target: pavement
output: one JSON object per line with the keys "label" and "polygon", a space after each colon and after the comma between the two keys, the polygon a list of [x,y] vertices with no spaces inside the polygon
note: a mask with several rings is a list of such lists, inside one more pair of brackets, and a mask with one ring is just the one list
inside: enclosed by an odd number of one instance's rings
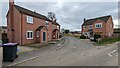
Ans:
{"label": "pavement", "polygon": [[0,68],[2,65],[2,47],[0,47]]}
{"label": "pavement", "polygon": [[53,45],[58,43],[59,41],[63,39],[63,37],[59,38],[61,39],[55,39],[46,43],[41,43],[43,44],[38,43],[31,45],[27,46],[29,47],[40,48],[47,46]]}
{"label": "pavement", "polygon": [[[15,59],[15,61],[11,63],[12,62],[4,62],[3,61],[2,66],[12,66],[18,64],[23,63],[30,60],[34,59],[34,58],[47,52],[49,52],[60,47],[61,45],[65,43],[65,38],[62,38],[62,39],[58,41],[58,42],[54,44],[50,44],[47,46],[45,46],[41,48],[36,48],[36,46],[34,47],[29,46],[31,47],[28,46],[18,46],[18,57],[19,58]],[[37,44],[33,44],[33,46],[35,45]]]}
{"label": "pavement", "polygon": [[[10,65],[13,66],[118,66],[118,47],[117,43],[110,44],[105,46],[100,46],[100,47],[92,45],[92,43],[88,40],[82,40],[71,37],[66,36],[65,38],[64,36],[64,40],[66,40],[66,43],[62,47],[60,46],[61,42],[60,42],[57,44],[52,46],[48,46],[43,48],[42,49],[31,52],[25,53],[26,54],[22,54],[18,57],[20,58],[15,60],[15,61],[22,60],[26,60],[24,59],[30,58],[30,61],[26,61],[22,63],[16,64],[14,63],[7,65],[10,66]],[[60,48],[60,49],[57,48],[61,47]],[[5,65],[7,64],[2,64]],[[13,65],[11,64],[15,64]]]}
{"label": "pavement", "polygon": [[84,40],[77,39],[72,37],[65,37],[67,40],[67,44],[66,42],[65,46],[58,50],[55,50],[47,52],[37,53],[42,55],[40,55],[40,56],[35,59],[34,60],[23,63],[16,65],[14,66],[118,66],[118,45],[115,43],[111,44],[101,47],[98,48],[98,47],[92,45],[92,44],[93,43],[87,42]]}

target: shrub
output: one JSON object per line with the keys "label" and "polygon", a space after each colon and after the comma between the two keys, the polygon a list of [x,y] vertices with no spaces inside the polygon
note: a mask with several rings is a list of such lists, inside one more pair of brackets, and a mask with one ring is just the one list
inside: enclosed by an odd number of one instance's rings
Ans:
{"label": "shrub", "polygon": [[69,30],[65,30],[65,34],[68,34],[70,31]]}
{"label": "shrub", "polygon": [[99,34],[95,34],[94,37],[96,39],[101,38],[101,35]]}
{"label": "shrub", "polygon": [[86,36],[82,35],[81,34],[80,39],[86,39]]}

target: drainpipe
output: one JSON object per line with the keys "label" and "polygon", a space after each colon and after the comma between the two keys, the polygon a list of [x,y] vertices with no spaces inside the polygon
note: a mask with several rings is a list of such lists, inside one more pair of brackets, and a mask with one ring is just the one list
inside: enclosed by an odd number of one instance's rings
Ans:
{"label": "drainpipe", "polygon": [[21,39],[19,40],[21,40],[20,45],[22,45],[22,20],[23,22],[22,16],[22,12],[21,15],[21,20],[20,25],[21,23],[20,28],[21,36],[20,34]]}

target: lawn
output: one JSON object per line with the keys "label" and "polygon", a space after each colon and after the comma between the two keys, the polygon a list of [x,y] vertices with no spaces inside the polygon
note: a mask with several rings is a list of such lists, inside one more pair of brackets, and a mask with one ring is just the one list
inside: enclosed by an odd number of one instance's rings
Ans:
{"label": "lawn", "polygon": [[103,45],[110,44],[115,42],[120,41],[120,38],[104,38],[100,41],[95,43],[94,44],[98,46]]}

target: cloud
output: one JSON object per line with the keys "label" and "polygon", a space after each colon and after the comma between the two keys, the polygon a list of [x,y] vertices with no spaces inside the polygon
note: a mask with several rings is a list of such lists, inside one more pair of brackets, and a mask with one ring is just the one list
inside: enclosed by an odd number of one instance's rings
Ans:
{"label": "cloud", "polygon": [[[59,1],[66,2],[118,2],[120,0],[14,0],[17,2],[61,2]],[[2,2],[8,2],[8,0],[2,0]]]}
{"label": "cloud", "polygon": [[[47,15],[48,12],[53,12],[55,13],[58,20],[57,20],[58,22],[61,26],[61,28],[64,28],[72,30],[79,30],[81,27],[82,22],[83,24],[83,18],[88,18],[86,19],[92,18],[108,15],[112,15],[113,19],[113,20],[117,20],[118,18],[118,3],[116,2],[63,2],[60,0],[56,0],[59,2],[16,2],[15,4],[19,5],[25,8],[27,8],[33,11],[36,11],[41,14],[46,15]],[[8,10],[8,6],[7,4],[9,3],[4,3],[3,6],[4,7],[6,8],[3,8],[2,18],[3,18],[5,24],[5,14],[6,14]]]}

